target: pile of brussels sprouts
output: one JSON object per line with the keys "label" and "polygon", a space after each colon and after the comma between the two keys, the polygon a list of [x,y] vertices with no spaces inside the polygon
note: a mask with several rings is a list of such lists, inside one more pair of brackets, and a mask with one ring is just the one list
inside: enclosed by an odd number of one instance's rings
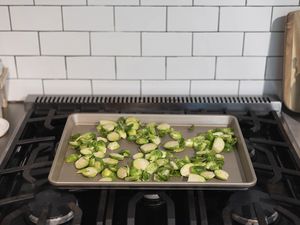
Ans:
{"label": "pile of brussels sprouts", "polygon": [[[172,177],[187,177],[187,182],[203,182],[215,178],[223,180],[227,180],[229,175],[226,171],[222,170],[224,163],[224,155],[220,152],[229,152],[233,150],[237,141],[232,128],[221,128],[213,129],[189,139],[184,139],[182,133],[176,130],[166,123],[157,124],[153,123],[142,124],[137,118],[131,117],[126,118],[120,117],[117,121],[101,120],[96,128],[98,132],[88,132],[71,136],[69,144],[75,151],[75,153],[68,155],[65,160],[68,163],[74,163],[75,167],[79,173],[86,177],[94,177],[100,174],[102,178],[98,181],[112,181],[118,178],[127,181],[167,181]],[[119,141],[122,139],[136,143],[139,147],[139,152],[132,155],[129,149],[120,149]],[[193,157],[186,156],[182,158],[177,157],[175,153],[184,151],[187,148],[194,148],[194,153]],[[162,143],[161,139],[168,135],[172,140]],[[192,131],[195,126],[191,126],[188,130]]]}

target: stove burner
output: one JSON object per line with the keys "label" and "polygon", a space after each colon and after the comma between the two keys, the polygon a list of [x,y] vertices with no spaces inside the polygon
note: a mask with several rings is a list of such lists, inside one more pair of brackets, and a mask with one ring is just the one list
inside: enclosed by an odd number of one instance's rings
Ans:
{"label": "stove burner", "polygon": [[157,194],[145,194],[144,197],[145,199],[152,200],[156,200],[160,199],[159,195]]}
{"label": "stove burner", "polygon": [[70,208],[69,204],[72,203],[77,204],[77,200],[76,200],[75,196],[65,192],[60,192],[52,190],[46,190],[37,194],[34,200],[28,204],[30,212],[29,219],[32,223],[37,224],[39,221],[44,219],[46,225],[58,225],[63,224],[71,220],[74,216],[74,212]]}
{"label": "stove burner", "polygon": [[231,208],[231,213],[232,219],[240,224],[249,225],[259,225],[260,218],[264,220],[266,224],[273,224],[279,217],[278,212],[274,210],[275,205],[273,203],[269,195],[263,192],[255,190],[246,191],[238,192],[234,194],[230,197],[229,202],[227,207]]}

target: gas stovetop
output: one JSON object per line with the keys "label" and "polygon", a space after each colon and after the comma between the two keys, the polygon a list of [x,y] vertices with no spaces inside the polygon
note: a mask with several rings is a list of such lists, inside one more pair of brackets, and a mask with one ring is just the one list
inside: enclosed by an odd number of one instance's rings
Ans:
{"label": "gas stovetop", "polygon": [[[300,161],[285,134],[277,115],[276,111],[280,110],[280,104],[267,97],[247,97],[243,98],[229,97],[97,97],[66,97],[58,96],[38,97],[30,97],[27,103],[27,114],[19,131],[14,139],[0,168],[0,223],[4,225],[13,224],[17,225],[36,224],[126,225],[223,225],[235,225],[239,224],[256,225],[274,224],[279,225],[300,224]],[[237,117],[244,135],[258,180],[256,186],[246,191],[198,190],[150,190],[146,191],[138,190],[81,190],[73,188],[60,190],[50,185],[47,179],[54,155],[68,115],[75,112],[136,113],[208,114],[229,114]]]}

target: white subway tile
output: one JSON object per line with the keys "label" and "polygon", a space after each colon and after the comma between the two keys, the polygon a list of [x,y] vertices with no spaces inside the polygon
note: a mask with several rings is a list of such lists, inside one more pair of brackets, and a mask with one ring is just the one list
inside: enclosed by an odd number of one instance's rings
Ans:
{"label": "white subway tile", "polygon": [[215,58],[213,57],[168,57],[167,60],[167,79],[214,79],[215,65]]}
{"label": "white subway tile", "polygon": [[106,80],[101,81],[97,80],[93,80],[93,94],[98,95],[140,95],[140,81],[134,81]]}
{"label": "white subway tile", "polygon": [[169,81],[171,80],[165,81],[156,80],[152,80],[150,81],[142,81],[142,95],[147,95],[151,96],[160,95],[189,95],[189,89],[190,81],[185,80],[177,81]]}
{"label": "white subway tile", "polygon": [[263,95],[264,91],[264,81],[262,80],[248,80],[246,81],[240,81],[240,86],[239,95],[245,95],[243,96],[252,95]]}
{"label": "white subway tile", "polygon": [[86,0],[35,0],[35,5],[86,5]]}
{"label": "white subway tile", "polygon": [[119,31],[166,31],[166,9],[163,7],[115,7],[115,16],[116,30]]}
{"label": "white subway tile", "polygon": [[248,0],[247,3],[247,5],[256,5],[258,6],[263,5],[268,6],[268,5],[272,6],[281,5],[297,5],[299,4],[299,0]]}
{"label": "white subway tile", "polygon": [[221,58],[217,58],[217,71],[216,75],[217,79],[240,79],[238,80],[247,79],[263,79],[264,77],[265,72],[266,58],[264,57],[219,57]]}
{"label": "white subway tile", "polygon": [[229,81],[211,80],[208,80],[204,81],[191,81],[191,95],[211,95],[215,96],[226,95],[237,95],[238,93],[238,89],[239,81]]}
{"label": "white subway tile", "polygon": [[218,14],[219,10],[218,7],[168,7],[168,30],[171,31],[216,31],[218,26]]}
{"label": "white subway tile", "polygon": [[38,55],[39,53],[38,35],[37,32],[0,32],[0,55]]}
{"label": "white subway tile", "polygon": [[0,0],[0,5],[33,5],[33,0]]}
{"label": "white subway tile", "polygon": [[223,55],[228,56],[233,55],[237,56],[238,55],[242,55],[243,41],[243,33],[233,33],[229,32],[231,33],[194,33],[193,46],[193,54],[196,55],[204,55],[209,56],[207,55],[216,56],[221,56]]}
{"label": "white subway tile", "polygon": [[67,6],[63,8],[63,12],[64,30],[70,30],[77,31],[75,30],[86,31],[114,31],[113,18],[113,7],[90,6],[86,6],[68,7]]}
{"label": "white subway tile", "polygon": [[64,78],[66,77],[66,73],[65,62],[64,57],[47,57],[41,56],[43,57],[17,57],[16,59],[18,71],[19,78],[51,78],[55,79],[56,78]]}
{"label": "white subway tile", "polygon": [[88,33],[78,32],[41,32],[40,35],[41,49],[41,53],[44,55],[88,55],[90,51],[89,48],[89,35]]}
{"label": "white subway tile", "polygon": [[35,6],[13,6],[15,7],[10,7],[12,27],[13,30],[62,30],[62,23],[61,8],[53,6],[41,6],[43,7]]}
{"label": "white subway tile", "polygon": [[102,33],[91,33],[91,35],[92,55],[105,55],[109,56],[114,55],[120,56],[121,55],[131,56],[140,55],[140,34],[138,33],[112,32],[104,32]]}
{"label": "white subway tile", "polygon": [[30,94],[33,95],[38,95],[43,94],[42,81],[40,80],[29,80],[13,79],[9,79],[8,81],[6,91],[7,89],[7,97],[9,101],[21,101],[25,100],[26,96]]}
{"label": "white subway tile", "polygon": [[192,34],[190,33],[143,33],[142,36],[142,55],[147,56],[190,56],[191,54],[192,40]]}
{"label": "white subway tile", "polygon": [[171,5],[175,6],[173,5],[181,6],[188,5],[192,5],[192,0],[141,0],[141,5],[154,5],[152,6],[159,5]]}
{"label": "white subway tile", "polygon": [[115,77],[115,62],[113,57],[67,57],[68,78],[75,79],[85,78],[86,79],[114,79]]}
{"label": "white subway tile", "polygon": [[241,81],[240,86],[240,95],[275,95],[281,97],[282,93],[282,82],[280,81],[275,81],[271,80],[267,81],[261,80],[254,80],[252,81]]}
{"label": "white subway tile", "polygon": [[273,7],[272,19],[271,26],[271,31],[284,31],[285,29],[285,23],[286,17],[288,13],[293,11],[300,10],[300,7]]}
{"label": "white subway tile", "polygon": [[162,57],[117,57],[117,78],[120,79],[164,79],[165,77],[165,59]]}
{"label": "white subway tile", "polygon": [[283,50],[284,34],[282,33],[274,32],[272,33],[246,33],[245,35],[244,50],[244,55],[247,56],[282,56],[283,54]]}
{"label": "white subway tile", "polygon": [[266,79],[274,79],[272,80],[278,79],[282,79],[283,75],[283,58],[281,57],[269,57],[267,58],[266,73]]}
{"label": "white subway tile", "polygon": [[220,16],[220,31],[269,31],[270,27],[271,13],[271,7],[221,7]]}
{"label": "white subway tile", "polygon": [[43,80],[44,86],[44,90],[45,94],[62,95],[74,94],[79,95],[90,95],[91,93],[91,81],[89,80]]}
{"label": "white subway tile", "polygon": [[88,0],[88,4],[91,5],[139,5],[139,0]]}
{"label": "white subway tile", "polygon": [[8,7],[3,7],[5,6],[1,7],[0,8],[0,30],[10,30],[10,25],[9,16]]}
{"label": "white subway tile", "polygon": [[3,65],[3,66],[8,68],[8,74],[9,72],[8,77],[11,78],[17,78],[16,68],[15,59],[13,56],[0,56],[0,60],[2,61]]}
{"label": "white subway tile", "polygon": [[194,0],[194,5],[201,5],[208,6],[206,5],[213,6],[211,5],[222,6],[227,5],[231,6],[238,5],[245,5],[245,0]]}

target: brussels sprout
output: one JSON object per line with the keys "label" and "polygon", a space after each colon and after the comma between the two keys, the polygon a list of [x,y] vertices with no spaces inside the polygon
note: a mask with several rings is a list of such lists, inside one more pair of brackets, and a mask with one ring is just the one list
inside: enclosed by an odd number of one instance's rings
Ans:
{"label": "brussels sprout", "polygon": [[159,167],[163,166],[169,163],[169,160],[167,159],[158,159],[156,162]]}
{"label": "brussels sprout", "polygon": [[111,182],[113,179],[110,177],[104,177],[98,180],[101,182]]}
{"label": "brussels sprout", "polygon": [[95,161],[95,158],[90,158],[89,161],[89,165],[87,166],[92,167],[93,167],[95,163],[96,159]]}
{"label": "brussels sprout", "polygon": [[136,136],[137,134],[136,130],[131,129],[127,131],[128,136]]}
{"label": "brussels sprout", "polygon": [[121,161],[119,160],[124,160],[124,156],[122,154],[116,153],[111,153],[108,155],[112,158]]}
{"label": "brussels sprout", "polygon": [[159,145],[161,142],[161,140],[159,136],[151,136],[150,139],[151,142],[157,145]]}
{"label": "brussels sprout", "polygon": [[124,180],[131,182],[135,181],[139,181],[140,180],[140,176],[129,176],[124,178],[126,179]]}
{"label": "brussels sprout", "polygon": [[124,149],[126,150],[123,150],[119,153],[121,154],[126,158],[130,156],[131,154],[130,150]]}
{"label": "brussels sprout", "polygon": [[101,151],[97,151],[99,152],[94,152],[93,155],[96,159],[101,159],[105,157],[105,153]]}
{"label": "brussels sprout", "polygon": [[170,137],[175,140],[181,140],[179,139],[183,138],[182,134],[178,131],[173,131],[170,133]]}
{"label": "brussels sprout", "polygon": [[114,172],[117,172],[118,168],[117,165],[107,165],[107,168]]}
{"label": "brussels sprout", "polygon": [[158,179],[158,180],[163,181],[167,181],[169,179],[170,175],[170,169],[162,167],[160,168],[159,168],[156,174],[159,178]]}
{"label": "brussels sprout", "polygon": [[112,125],[117,126],[117,123],[113,121],[109,120],[101,120],[100,119],[99,124],[103,126],[103,125],[110,124],[114,124]]}
{"label": "brussels sprout", "polygon": [[87,142],[88,141],[94,140],[96,138],[96,134],[93,132],[87,132],[83,134],[78,137],[78,141],[79,140],[83,143]]}
{"label": "brussels sprout", "polygon": [[104,164],[103,161],[95,161],[94,165],[94,169],[95,167],[99,174],[104,168]]}
{"label": "brussels sprout", "polygon": [[99,141],[103,141],[101,142],[107,143],[108,141],[106,138],[102,137],[97,137],[98,138],[95,140]]}
{"label": "brussels sprout", "polygon": [[119,161],[115,159],[109,158],[104,158],[102,159],[105,164],[112,165],[117,165]]}
{"label": "brussels sprout", "polygon": [[126,139],[127,138],[127,134],[124,130],[120,129],[116,129],[116,131],[122,139]]}
{"label": "brussels sprout", "polygon": [[69,155],[65,158],[65,162],[70,163],[72,163],[79,159],[80,155],[75,153]]}
{"label": "brussels sprout", "polygon": [[194,139],[188,139],[186,140],[185,141],[185,146],[190,148],[193,147],[193,143],[194,145],[193,140]]}
{"label": "brussels sprout", "polygon": [[157,145],[153,143],[148,143],[143,145],[140,147],[140,148],[143,153],[148,153],[156,149],[157,147]]}
{"label": "brussels sprout", "polygon": [[144,181],[149,181],[151,178],[151,174],[147,173],[149,172],[143,171],[142,178],[141,180]]}
{"label": "brussels sprout", "polygon": [[185,164],[180,170],[181,175],[185,177],[188,177],[189,176],[191,167],[195,166],[194,165],[193,163],[187,163],[189,164]]}
{"label": "brussels sprout", "polygon": [[106,132],[110,132],[114,130],[115,126],[114,124],[104,124],[106,125],[102,125],[102,127]]}
{"label": "brussels sprout", "polygon": [[158,134],[160,137],[163,137],[171,131],[171,127],[170,125],[166,123],[161,123],[163,124],[160,124],[157,126]]}
{"label": "brussels sprout", "polygon": [[75,168],[78,169],[82,169],[88,166],[89,163],[89,159],[85,157],[82,157],[78,159],[75,163]]}
{"label": "brussels sprout", "polygon": [[102,177],[113,177],[114,176],[114,172],[107,168],[105,168],[102,172],[102,174],[101,172]]}
{"label": "brussels sprout", "polygon": [[80,150],[80,153],[83,155],[89,155],[93,154],[93,149],[91,148],[84,148]]}
{"label": "brussels sprout", "polygon": [[187,181],[190,182],[205,182],[206,181],[205,178],[197,174],[189,174],[188,179]]}
{"label": "brussels sprout", "polygon": [[194,166],[193,165],[190,169],[190,173],[196,174],[200,174],[204,171],[206,171],[204,170],[206,169],[201,166],[195,166],[195,163]]}
{"label": "brussels sprout", "polygon": [[211,171],[204,171],[200,173],[201,176],[208,180],[209,180],[215,177],[215,173]]}
{"label": "brussels sprout", "polygon": [[147,144],[149,141],[145,138],[141,137],[136,139],[136,144],[143,145],[143,144]]}
{"label": "brussels sprout", "polygon": [[136,169],[145,170],[148,165],[149,165],[149,161],[145,159],[141,158],[137,159],[136,158],[133,162],[133,165]]}
{"label": "brussels sprout", "polygon": [[107,135],[107,139],[112,142],[120,140],[120,135],[116,132],[111,132]]}
{"label": "brussels sprout", "polygon": [[143,158],[144,156],[144,154],[140,152],[141,153],[138,153],[134,154],[132,158],[135,159]]}
{"label": "brussels sprout", "polygon": [[117,176],[121,179],[123,179],[129,175],[129,168],[127,167],[120,167],[117,171]]}
{"label": "brussels sprout", "polygon": [[225,143],[223,139],[219,137],[216,137],[213,143],[212,150],[216,152],[217,153],[218,153],[222,152],[225,146]]}
{"label": "brussels sprout", "polygon": [[215,170],[214,172],[216,176],[216,178],[223,180],[228,180],[229,176],[229,175],[226,171],[222,170]]}
{"label": "brussels sprout", "polygon": [[93,178],[91,177],[95,177],[98,173],[98,170],[96,168],[92,167],[89,167],[82,169],[78,171],[77,172],[77,173],[81,173],[83,176]]}
{"label": "brussels sprout", "polygon": [[130,176],[135,177],[140,177],[141,176],[143,171],[140,169],[134,168],[136,167],[131,167],[129,171],[131,172],[129,172]]}
{"label": "brussels sprout", "polygon": [[159,167],[155,162],[153,162],[149,164],[148,165],[145,170],[147,173],[152,174],[156,172]]}
{"label": "brussels sprout", "polygon": [[110,142],[107,147],[108,149],[112,150],[116,150],[120,148],[120,146],[118,142]]}
{"label": "brussels sprout", "polygon": [[179,169],[178,165],[173,161],[170,161],[170,165],[174,170],[178,170]]}
{"label": "brussels sprout", "polygon": [[165,149],[172,150],[179,148],[179,142],[177,141],[170,141],[166,142],[163,146]]}
{"label": "brussels sprout", "polygon": [[93,146],[95,151],[101,151],[105,153],[107,149],[106,146],[105,142],[101,141],[98,141],[94,143]]}

